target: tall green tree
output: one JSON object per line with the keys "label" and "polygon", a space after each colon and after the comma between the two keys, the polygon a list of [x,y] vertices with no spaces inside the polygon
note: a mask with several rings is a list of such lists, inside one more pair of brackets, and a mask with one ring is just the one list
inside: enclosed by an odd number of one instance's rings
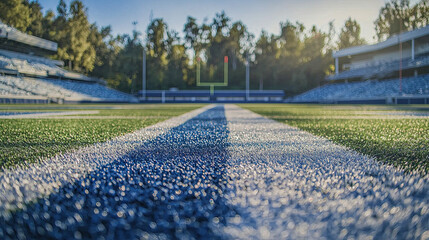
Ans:
{"label": "tall green tree", "polygon": [[133,31],[132,36],[126,35],[122,36],[119,40],[123,42],[124,44],[123,48],[118,53],[113,64],[112,79],[109,81],[112,86],[115,86],[122,91],[132,93],[137,93],[137,91],[141,89],[142,69],[142,58],[143,46],[141,40],[141,33],[137,31]]}
{"label": "tall green tree", "polygon": [[197,23],[195,18],[188,16],[187,21],[184,26],[183,33],[184,31],[184,37],[185,45],[187,49],[191,49],[195,52],[194,53],[197,57],[203,48],[203,44],[202,37],[203,27],[200,27]]}
{"label": "tall green tree", "polygon": [[167,60],[167,45],[166,41],[167,37],[168,27],[164,20],[160,18],[153,20],[149,25],[147,29],[147,65],[148,70],[147,74],[148,78],[148,89],[167,89],[166,78],[166,73],[168,61]]}
{"label": "tall green tree", "polygon": [[206,53],[207,59],[207,63],[213,66],[217,65],[221,60],[222,62],[224,55],[228,55],[227,40],[227,36],[229,32],[229,28],[230,18],[223,12],[221,13],[217,13],[211,25],[212,30],[212,34],[208,35],[208,40],[210,41],[210,45],[209,45]]}
{"label": "tall green tree", "polygon": [[422,0],[416,4],[414,12],[415,17],[417,20],[413,22],[413,26],[414,30],[416,28],[425,26],[429,24],[429,0]]}
{"label": "tall green tree", "polygon": [[325,33],[313,26],[309,31],[306,31],[304,25],[298,22],[296,23],[287,22],[281,24],[281,31],[279,35],[269,35],[263,31],[256,43],[255,50],[255,65],[253,69],[252,86],[267,89],[283,89],[289,96],[302,92],[318,85],[324,79],[326,72],[329,72],[332,59],[329,44],[332,32]]}
{"label": "tall green tree", "polygon": [[302,53],[301,60],[301,71],[305,73],[305,82],[297,83],[301,85],[297,90],[299,92],[318,86],[324,79],[326,72],[330,67],[332,60],[331,50],[325,48],[330,38],[328,33],[322,31],[313,26],[309,34],[307,34],[304,40],[304,45],[305,47]]}
{"label": "tall green tree", "polygon": [[106,65],[109,65],[110,58],[111,52],[106,43],[107,39],[112,37],[111,36],[111,28],[110,26],[104,27],[100,29],[98,27],[96,24],[91,24],[90,27],[90,32],[88,36],[88,41],[91,45],[90,50],[95,52],[94,55],[95,57],[93,65],[94,65],[94,69],[91,72],[94,74],[95,67],[99,67],[106,63]]}
{"label": "tall green tree", "polygon": [[0,20],[7,25],[12,26],[21,31],[25,32],[32,22],[32,19],[30,15],[31,11],[28,5],[29,5],[28,1],[16,0],[2,0],[0,3]]}
{"label": "tall green tree", "polygon": [[187,81],[188,86],[192,86],[195,87],[196,77],[196,64],[197,58],[202,58],[206,59],[207,50],[210,45],[212,37],[212,29],[211,25],[204,22],[199,26],[195,18],[189,16],[184,26],[183,33],[184,31],[184,45],[188,51],[191,55],[190,58],[193,61],[190,63],[188,76]]}
{"label": "tall green tree", "polygon": [[278,38],[281,50],[280,53],[283,56],[289,56],[294,58],[297,57],[302,49],[302,40],[304,33],[305,28],[303,24],[299,22],[297,22],[294,24],[288,21],[284,22],[286,23],[280,23],[281,31],[279,38]]}
{"label": "tall green tree", "polygon": [[58,43],[58,49],[57,56],[58,58],[66,61],[66,66],[71,70],[87,73],[92,72],[96,58],[96,52],[94,48],[94,42],[90,42],[91,26],[89,23],[87,15],[87,11],[84,5],[81,1],[77,0],[72,1],[68,9],[66,3],[62,0],[60,0],[57,10],[58,15],[52,23],[52,29],[55,29],[49,35],[53,34],[50,38]]}
{"label": "tall green tree", "polygon": [[409,0],[392,0],[386,3],[385,6],[380,9],[379,15],[375,22],[375,28],[377,37],[380,41],[385,39],[395,34],[405,31],[407,31],[422,27],[427,25],[429,21],[428,12],[429,14],[428,5],[429,0],[421,0],[417,3],[411,7]]}
{"label": "tall green tree", "polygon": [[54,22],[56,17],[54,12],[52,10],[48,10],[43,17],[41,24],[42,26],[42,34],[43,35],[39,36],[45,39],[53,40],[55,35],[56,35],[56,30],[54,27]]}
{"label": "tall green tree", "polygon": [[352,19],[353,18],[348,18],[345,23],[339,35],[339,39],[337,44],[337,48],[340,49],[347,48],[349,47],[362,45],[366,43],[365,39],[364,39],[360,36],[361,30],[361,28],[357,21]]}
{"label": "tall green tree", "polygon": [[46,31],[43,27],[43,20],[44,18],[42,12],[42,7],[39,2],[35,1],[31,1],[33,2],[26,3],[29,10],[30,21],[31,21],[26,31],[28,34],[40,37],[43,37],[45,31]]}
{"label": "tall green tree", "polygon": [[167,33],[168,37],[166,42],[167,44],[167,62],[166,83],[166,88],[176,88],[183,89],[187,87],[187,85],[193,84],[189,78],[189,58],[186,52],[185,45],[180,42],[180,38],[177,32],[173,31],[170,31]]}
{"label": "tall green tree", "polygon": [[254,50],[255,58],[255,64],[252,69],[252,73],[253,81],[251,81],[253,88],[259,88],[261,91],[265,88],[270,88],[271,80],[276,78],[275,70],[274,67],[279,57],[279,46],[277,43],[277,36],[273,35],[269,36],[267,32],[262,31],[260,36],[255,45],[255,52]]}
{"label": "tall green tree", "polygon": [[65,48],[72,63],[74,64],[73,69],[79,71],[90,72],[93,68],[95,60],[95,51],[93,47],[88,38],[89,38],[91,30],[90,29],[90,25],[87,16],[87,11],[82,2],[78,0],[73,0],[70,5],[70,17],[67,23],[67,30],[66,39],[68,44],[60,47]]}
{"label": "tall green tree", "polygon": [[122,49],[121,42],[123,42],[121,36],[114,37],[112,34],[112,30],[111,26],[102,27],[99,31],[98,28],[95,24],[91,24],[91,33],[89,38],[90,42],[94,45],[96,52],[96,58],[93,71],[91,73],[92,75],[103,78],[110,79],[112,78],[113,70],[116,63],[116,59],[118,55]]}

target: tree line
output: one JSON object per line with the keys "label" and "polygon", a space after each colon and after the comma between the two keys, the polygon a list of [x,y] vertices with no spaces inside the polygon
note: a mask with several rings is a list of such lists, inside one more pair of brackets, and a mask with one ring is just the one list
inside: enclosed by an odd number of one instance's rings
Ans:
{"label": "tree line", "polygon": [[[199,24],[195,18],[189,16],[184,25],[182,37],[178,32],[169,28],[167,23],[161,18],[153,19],[148,25],[144,40],[142,32],[134,31],[130,34],[114,35],[110,26],[101,27],[89,22],[87,10],[82,1],[74,0],[68,6],[64,0],[60,0],[55,12],[50,10],[43,14],[41,4],[35,0],[2,0],[0,4],[0,20],[5,23],[29,34],[58,42],[58,52],[52,58],[63,60],[67,69],[105,79],[109,86],[125,92],[134,93],[141,89],[143,49],[147,54],[147,89],[168,89],[173,87],[181,89],[195,89],[196,73],[196,59],[203,59],[202,76],[209,81],[216,81],[222,74],[223,55],[230,58],[229,89],[244,89],[245,63],[249,61],[251,69],[250,89],[283,89],[289,95],[297,94],[319,85],[326,75],[334,72],[332,51],[348,47],[365,44],[365,40],[360,35],[361,30],[358,22],[351,18],[347,19],[337,35],[333,26],[333,22],[329,23],[329,30],[323,31],[315,26],[307,27],[299,22],[281,21],[279,34],[272,34],[262,31],[258,38],[248,31],[247,26],[239,20],[234,22],[223,12],[216,14],[213,19]],[[422,0],[413,5],[407,0],[393,0],[386,3],[380,10],[378,18],[374,22],[377,40],[381,41],[401,31],[411,30],[428,25],[428,0]]]}

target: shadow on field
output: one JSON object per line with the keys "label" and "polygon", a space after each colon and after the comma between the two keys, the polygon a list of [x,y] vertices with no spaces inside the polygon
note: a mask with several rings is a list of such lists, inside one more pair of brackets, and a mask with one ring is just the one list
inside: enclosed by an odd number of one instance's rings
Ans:
{"label": "shadow on field", "polygon": [[33,205],[29,206],[24,210],[13,213],[9,219],[1,219],[0,237],[7,239],[25,236],[24,238],[75,238],[130,239],[142,237],[149,238],[220,238],[212,230],[223,224],[226,217],[235,215],[233,210],[226,205],[223,195],[227,181],[225,172],[226,170],[228,129],[223,106],[218,106],[203,113],[151,141],[146,142],[139,148],[94,172],[73,184],[64,186],[55,193]]}

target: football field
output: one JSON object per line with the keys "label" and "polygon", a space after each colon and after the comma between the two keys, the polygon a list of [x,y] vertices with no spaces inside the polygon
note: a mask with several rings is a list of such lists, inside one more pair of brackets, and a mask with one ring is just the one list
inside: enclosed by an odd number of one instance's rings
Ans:
{"label": "football field", "polygon": [[81,239],[168,239],[172,238],[189,239],[342,239],[346,238],[405,239],[429,239],[429,180],[428,176],[429,106],[374,106],[258,104],[172,105],[46,105],[38,106],[2,105],[0,115],[0,145],[2,170],[0,174],[0,239],[70,238]]}
{"label": "football field", "polygon": [[201,104],[173,105],[139,105],[101,104],[95,105],[87,104],[85,105],[0,105],[0,167],[7,167],[39,161],[42,158],[51,157],[58,153],[68,150],[107,140],[120,135],[126,134],[178,115],[202,106]]}

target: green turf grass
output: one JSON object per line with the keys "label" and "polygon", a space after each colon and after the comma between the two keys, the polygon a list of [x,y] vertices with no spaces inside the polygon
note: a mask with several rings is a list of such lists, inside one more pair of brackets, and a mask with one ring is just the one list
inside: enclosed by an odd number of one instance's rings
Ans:
{"label": "green turf grass", "polygon": [[393,119],[388,117],[398,113],[415,112],[429,114],[429,106],[383,106],[329,105],[293,105],[279,104],[275,105],[247,104],[241,106],[260,114],[320,136],[325,137],[335,142],[351,148],[361,153],[375,157],[380,161],[404,168],[406,170],[416,170],[424,174],[429,173],[429,118],[419,119]]}
{"label": "green turf grass", "polygon": [[[90,115],[85,115],[81,117],[102,116],[106,116],[105,119],[33,119],[0,119],[0,168],[6,168],[14,166],[18,164],[25,164],[32,163],[44,158],[52,156],[60,152],[91,144],[108,140],[114,137],[128,133],[148,126],[164,120],[170,117],[179,115],[202,106],[204,106],[199,104],[173,104],[157,105],[154,104],[150,105],[82,105],[74,106],[64,105],[64,108],[60,105],[0,105],[0,109],[11,111],[33,111],[37,112],[57,110],[55,111],[88,110],[99,110],[101,113]],[[115,118],[108,118],[114,116]]]}

